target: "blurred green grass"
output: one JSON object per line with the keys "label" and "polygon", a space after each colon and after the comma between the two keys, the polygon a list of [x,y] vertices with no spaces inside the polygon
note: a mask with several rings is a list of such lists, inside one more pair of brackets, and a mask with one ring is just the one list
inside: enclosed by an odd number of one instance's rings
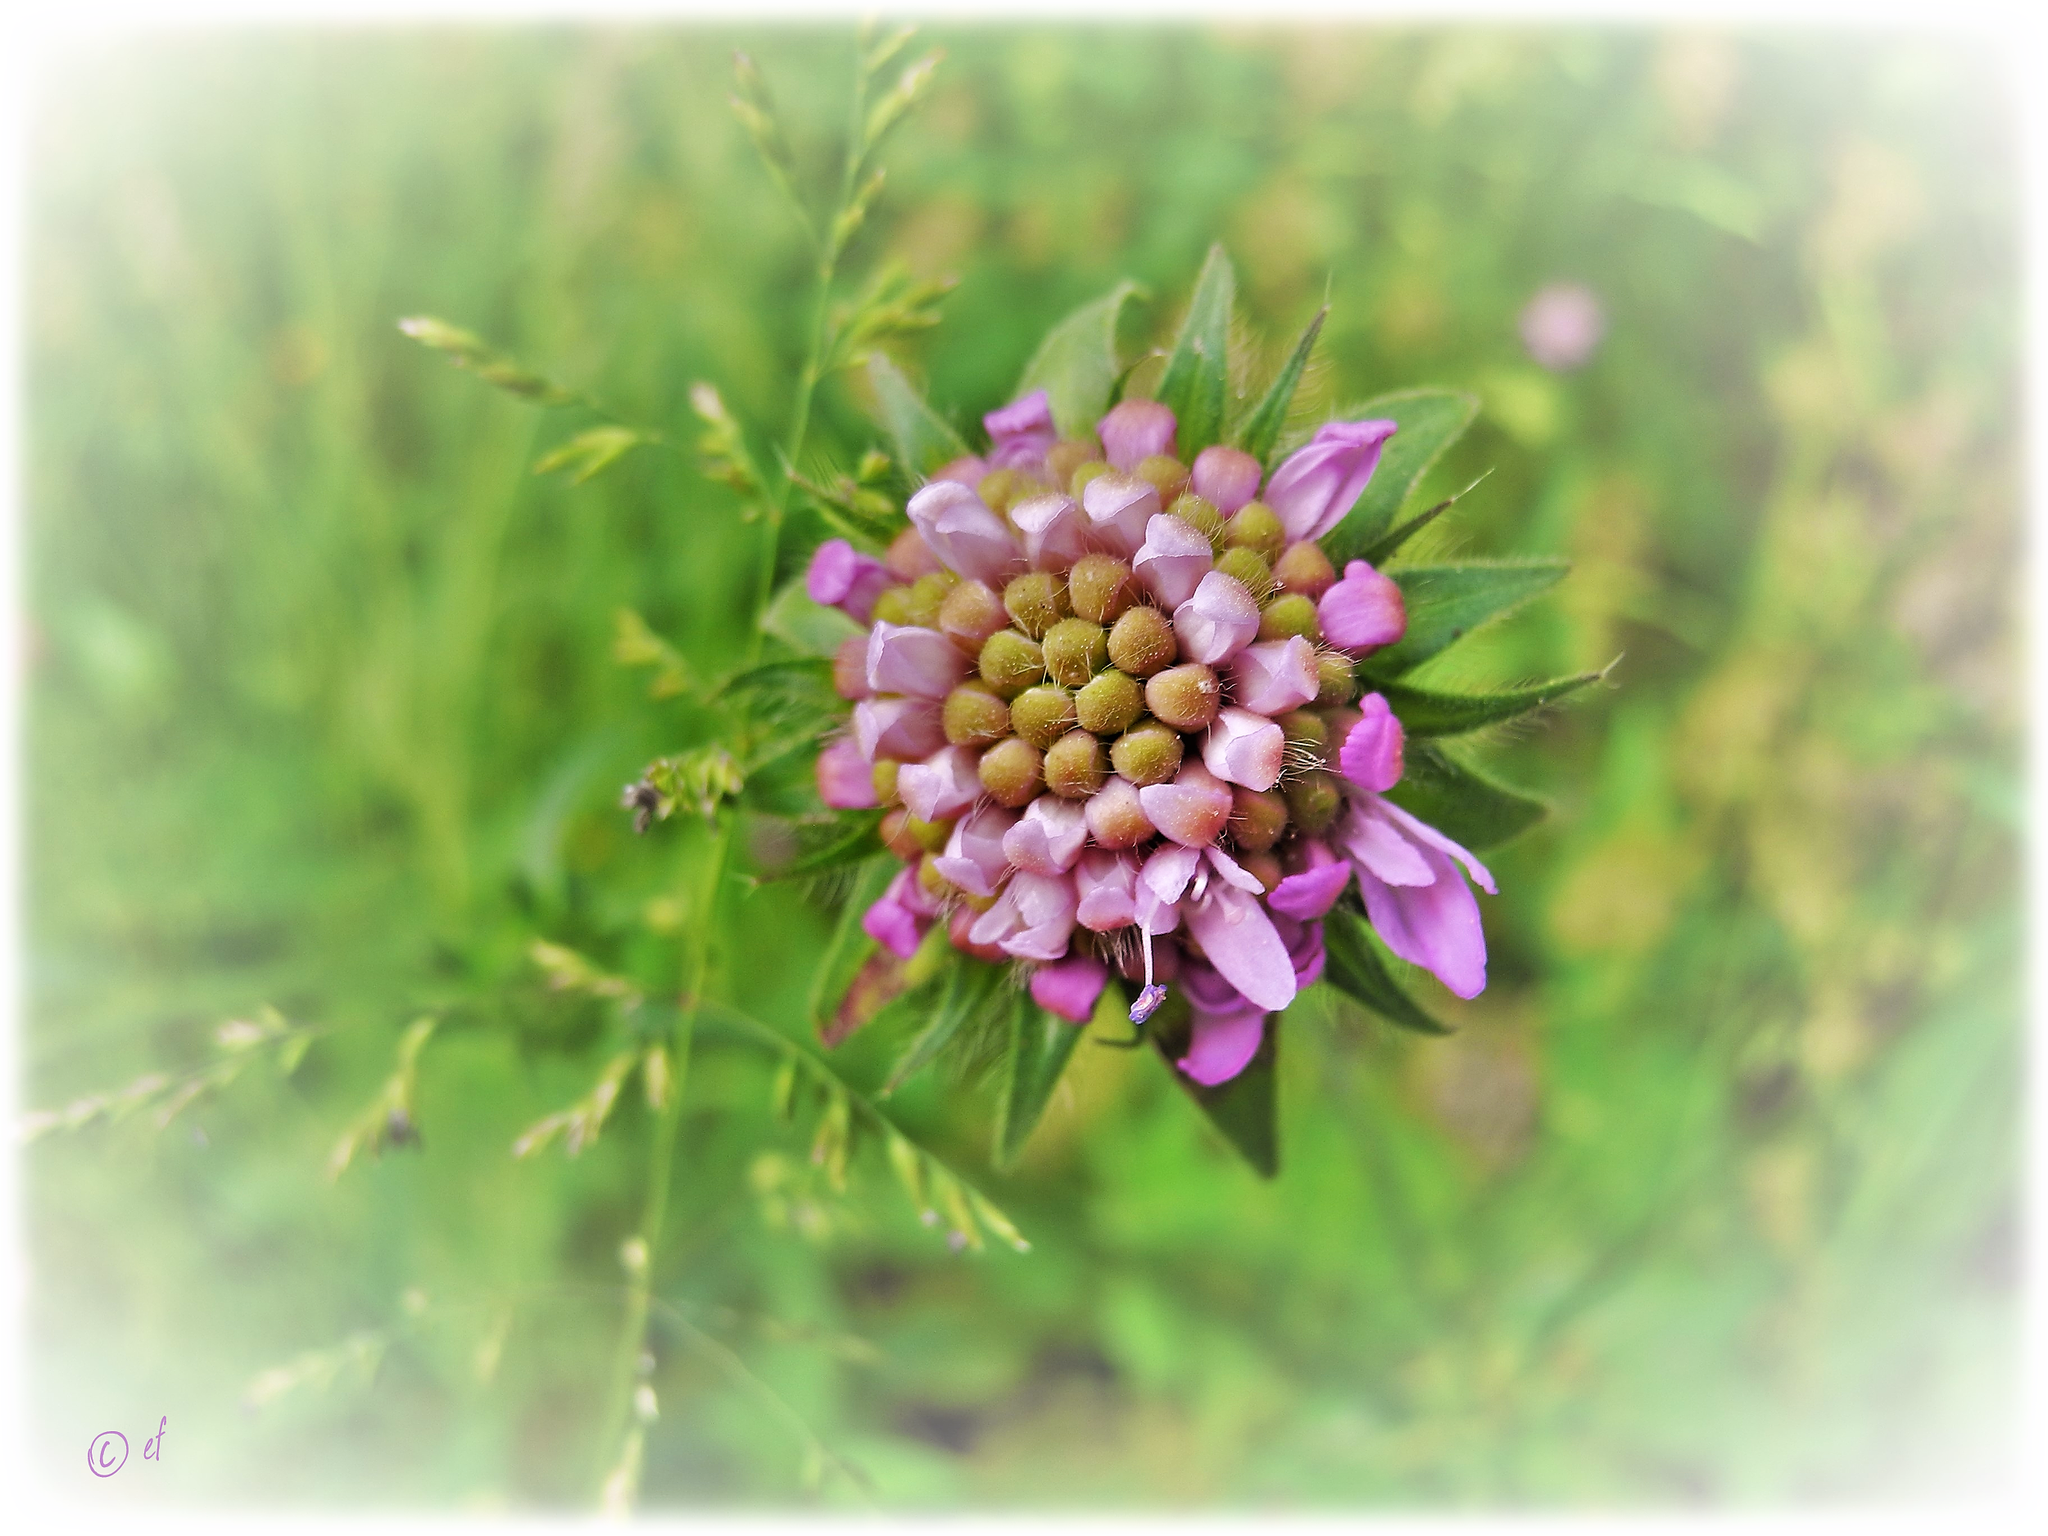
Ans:
{"label": "blurred green grass", "polygon": [[[1622,661],[1612,690],[1488,751],[1559,813],[1496,861],[1492,985],[1443,1043],[1404,1038],[1332,1002],[1288,1032],[1283,1178],[1261,1185],[1212,1138],[1153,1063],[1090,1047],[1017,1174],[985,1174],[986,1092],[943,1077],[901,1097],[904,1118],[984,1180],[1036,1242],[1032,1255],[954,1258],[907,1214],[875,1161],[810,1239],[765,1220],[759,1190],[802,1167],[804,1136],[766,1118],[767,1068],[708,1042],[693,1078],[662,1290],[901,1506],[1758,1503],[1974,1490],[2005,1464],[2015,1331],[2019,994],[2015,207],[2010,114],[1987,60],[1927,41],[1674,32],[955,30],[931,106],[899,136],[869,248],[962,283],[914,365],[961,422],[1000,402],[1045,325],[1126,274],[1149,285],[1155,335],[1214,237],[1237,257],[1248,319],[1274,347],[1332,298],[1311,407],[1417,382],[1473,388],[1487,408],[1440,483],[1494,470],[1434,547],[1574,558],[1562,592],[1441,663],[1481,681]],[[684,458],[643,451],[581,490],[526,469],[577,423],[493,395],[402,340],[398,315],[440,313],[686,437],[688,384],[709,377],[748,420],[775,427],[804,341],[805,258],[723,102],[732,46],[756,52],[814,162],[843,107],[844,33],[537,30],[189,33],[76,59],[38,104],[28,246],[27,1100],[37,1106],[203,1059],[213,1025],[265,1002],[334,1030],[286,1085],[243,1084],[175,1123],[40,1141],[25,1154],[34,1420],[51,1469],[101,1429],[173,1418],[172,1451],[95,1498],[496,1507],[585,1502],[645,1115],[633,1104],[582,1158],[509,1159],[516,1132],[588,1087],[603,1019],[542,990],[523,958],[533,933],[581,946],[655,987],[676,979],[675,896],[702,835],[678,824],[634,841],[616,787],[700,726],[610,661],[612,612],[634,606],[709,675],[738,657],[754,533]],[[799,1499],[801,1446],[674,1327],[662,1334],[650,1502]],[[794,1031],[830,913],[770,887],[717,946],[717,988]],[[446,1014],[421,1076],[421,1145],[324,1181],[324,1156],[422,1009]],[[1514,318],[1538,285],[1562,277],[1600,294],[1610,334],[1583,372],[1553,377],[1521,354]],[[239,1407],[257,1373],[356,1334],[392,1339],[377,1374]],[[822,437],[841,464],[872,440],[856,397],[827,392]],[[845,1069],[873,1082],[891,1043],[858,1036]]]}

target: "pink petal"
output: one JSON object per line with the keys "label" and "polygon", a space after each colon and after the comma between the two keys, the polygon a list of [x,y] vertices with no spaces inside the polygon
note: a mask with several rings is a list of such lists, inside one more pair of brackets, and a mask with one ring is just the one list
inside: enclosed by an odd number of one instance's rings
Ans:
{"label": "pink petal", "polygon": [[1191,761],[1183,765],[1173,783],[1140,787],[1139,794],[1141,805],[1154,826],[1173,841],[1192,847],[1208,846],[1220,836],[1229,818],[1233,802],[1228,788],[1203,764]]}
{"label": "pink petal", "polygon": [[1022,552],[1008,527],[979,498],[973,490],[950,481],[932,481],[913,495],[905,511],[932,551],[946,567],[965,577],[984,581],[1000,590],[1006,574],[1021,563]]}
{"label": "pink petal", "polygon": [[964,746],[952,745],[939,750],[923,762],[903,765],[898,776],[898,791],[905,806],[922,821],[933,822],[956,818],[981,798],[982,790],[977,771],[978,755]]}
{"label": "pink petal", "polygon": [[1098,851],[1090,851],[1083,854],[1074,873],[1074,883],[1078,894],[1077,919],[1081,926],[1095,932],[1105,932],[1126,926],[1135,919],[1134,897],[1137,875],[1137,868],[1129,859]]}
{"label": "pink petal", "polygon": [[1255,895],[1263,895],[1264,887],[1260,881],[1219,848],[1211,847],[1203,851],[1203,856],[1213,872],[1221,879],[1239,889]]}
{"label": "pink petal", "polygon": [[1356,560],[1347,563],[1344,576],[1324,593],[1317,607],[1318,622],[1325,639],[1336,648],[1361,654],[1398,641],[1406,631],[1405,599],[1397,583],[1365,562]]}
{"label": "pink petal", "polygon": [[1194,462],[1191,479],[1194,493],[1208,500],[1226,518],[1257,497],[1262,471],[1259,460],[1241,450],[1219,445],[1203,449]]}
{"label": "pink petal", "polygon": [[1107,967],[1090,953],[1075,953],[1063,960],[1042,967],[1033,974],[1030,984],[1031,995],[1040,1006],[1076,1024],[1087,1022],[1107,982]]}
{"label": "pink petal", "polygon": [[1388,803],[1375,794],[1356,798],[1353,808],[1338,829],[1341,843],[1362,872],[1390,885],[1417,886],[1427,884],[1433,877],[1423,849],[1398,824],[1385,814]]}
{"label": "pink petal", "polygon": [[1056,494],[1031,497],[1010,508],[1010,520],[1023,536],[1026,559],[1034,569],[1065,571],[1086,552],[1088,526],[1082,512],[1069,496]]}
{"label": "pink petal", "polygon": [[1046,452],[1058,439],[1045,390],[1036,390],[1010,405],[985,415],[983,421],[993,443],[988,458],[991,468],[1035,469],[1042,463]]}
{"label": "pink petal", "polygon": [[1289,541],[1321,538],[1342,520],[1362,493],[1377,466],[1385,441],[1397,430],[1398,423],[1390,420],[1330,423],[1320,428],[1313,439],[1276,469],[1268,482],[1265,499],[1280,519]]}
{"label": "pink petal", "polygon": [[1450,991],[1463,998],[1475,997],[1485,986],[1485,945],[1476,899],[1447,855],[1432,848],[1422,851],[1434,877],[1425,885],[1392,886],[1362,871],[1360,881],[1369,918],[1375,931],[1395,955],[1429,969]]}
{"label": "pink petal", "polygon": [[[1085,815],[1089,833],[1100,847],[1107,849],[1121,849],[1134,847],[1150,838],[1156,830],[1145,815],[1137,788],[1128,781],[1118,777],[1111,779],[1086,802]],[[1133,812],[1139,824],[1134,836],[1132,831]]]}
{"label": "pink petal", "polygon": [[921,761],[946,744],[940,706],[929,699],[892,697],[862,700],[854,706],[853,718],[855,738],[864,757],[871,761],[881,756],[902,762]]}
{"label": "pink petal", "polygon": [[871,766],[861,754],[858,744],[850,738],[841,737],[821,750],[816,763],[816,778],[820,796],[826,805],[840,809],[873,808],[877,803]]}
{"label": "pink petal", "polygon": [[1348,863],[1334,862],[1309,871],[1284,877],[1267,899],[1269,906],[1276,912],[1298,920],[1318,919],[1326,915],[1335,904],[1350,881],[1352,870]]}
{"label": "pink petal", "polygon": [[1291,1004],[1296,992],[1293,967],[1262,903],[1256,897],[1227,885],[1212,885],[1205,898],[1188,906],[1188,927],[1211,965],[1253,1003],[1270,1012]]}
{"label": "pink petal", "polygon": [[1096,425],[1108,461],[1119,470],[1131,470],[1146,457],[1173,453],[1177,422],[1172,409],[1153,401],[1126,400],[1113,407]]}
{"label": "pink petal", "polygon": [[878,693],[904,694],[929,699],[941,699],[967,674],[968,657],[938,630],[876,621],[870,633],[867,652],[868,684]]}
{"label": "pink petal", "polygon": [[1191,596],[1174,610],[1173,625],[1182,658],[1215,666],[1241,651],[1256,635],[1261,617],[1257,604],[1243,584],[1224,573],[1212,571],[1203,577]]}
{"label": "pink petal", "polygon": [[1142,546],[1150,519],[1161,512],[1157,490],[1150,482],[1125,474],[1113,472],[1098,475],[1083,487],[1082,502],[1092,539],[1119,556],[1129,559]]}
{"label": "pink petal", "polygon": [[1041,877],[1062,874],[1073,868],[1087,838],[1087,829],[1082,806],[1047,794],[1029,803],[1021,820],[1004,835],[1003,850],[1011,865]]}
{"label": "pink petal", "polygon": [[1227,1014],[1193,1013],[1193,1032],[1187,1053],[1176,1064],[1190,1079],[1205,1086],[1216,1086],[1239,1075],[1256,1055],[1263,1037],[1264,1013],[1255,1006]]}
{"label": "pink petal", "polygon": [[973,490],[988,473],[989,466],[980,456],[968,455],[950,461],[934,473],[930,478],[933,483],[942,481],[961,484]]}
{"label": "pink petal", "polygon": [[886,893],[869,907],[862,921],[863,930],[878,943],[902,959],[909,959],[917,950],[921,936],[920,924],[912,914]]}
{"label": "pink petal", "polygon": [[1278,780],[1284,763],[1286,746],[1283,729],[1268,718],[1237,707],[1225,707],[1204,737],[1203,762],[1220,779],[1259,791],[1270,790]]}
{"label": "pink petal", "polygon": [[890,584],[891,574],[883,562],[856,550],[847,540],[835,539],[822,544],[814,554],[806,575],[806,593],[814,603],[841,607],[859,622],[867,623],[878,595]]}
{"label": "pink petal", "polygon": [[1314,648],[1304,637],[1294,636],[1282,641],[1263,642],[1245,647],[1228,666],[1238,707],[1271,717],[1312,702],[1320,690]]}
{"label": "pink petal", "polygon": [[1484,865],[1467,850],[1391,801],[1381,800],[1378,808],[1411,838],[1456,859],[1479,885],[1490,894],[1496,893],[1495,881]]}
{"label": "pink petal", "polygon": [[987,805],[956,823],[943,853],[935,858],[935,867],[944,878],[961,890],[980,898],[994,895],[1011,868],[1003,847],[1005,836],[1018,818],[995,805]]}
{"label": "pink petal", "polygon": [[1185,521],[1165,512],[1149,519],[1144,540],[1132,562],[1133,572],[1166,607],[1173,608],[1191,598],[1213,565],[1213,552],[1207,538]]}
{"label": "pink petal", "polygon": [[1340,747],[1339,762],[1344,777],[1361,788],[1378,793],[1391,789],[1402,777],[1405,732],[1382,695],[1376,692],[1366,695],[1359,706],[1363,718],[1353,724]]}

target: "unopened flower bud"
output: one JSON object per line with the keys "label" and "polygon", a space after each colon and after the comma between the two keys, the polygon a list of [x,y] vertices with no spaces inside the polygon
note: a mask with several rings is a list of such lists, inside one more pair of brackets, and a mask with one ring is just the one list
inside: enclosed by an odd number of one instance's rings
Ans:
{"label": "unopened flower bud", "polygon": [[886,589],[877,597],[872,614],[874,620],[901,625],[909,623],[910,591],[909,586],[899,586]]}
{"label": "unopened flower bud", "polygon": [[1211,501],[1223,515],[1234,513],[1257,495],[1263,472],[1258,459],[1241,450],[1221,445],[1213,445],[1202,450],[1194,462],[1191,479],[1194,492]]}
{"label": "unopened flower bud", "polygon": [[1180,496],[1169,506],[1168,511],[1201,533],[1211,546],[1212,554],[1223,548],[1224,516],[1209,500],[1190,491]]}
{"label": "unopened flower bud", "polygon": [[1319,600],[1336,580],[1336,573],[1327,556],[1316,542],[1304,540],[1288,545],[1274,566],[1274,579],[1284,591],[1301,594],[1312,600]]}
{"label": "unopened flower bud", "polygon": [[1169,782],[1178,772],[1184,752],[1183,739],[1178,733],[1156,722],[1151,722],[1127,731],[1111,747],[1111,762],[1119,776],[1138,786]]}
{"label": "unopened flower bud", "polygon": [[1149,677],[1170,665],[1178,653],[1174,629],[1166,615],[1156,608],[1141,606],[1130,608],[1116,621],[1109,634],[1108,651],[1110,661],[1121,671],[1133,677]]}
{"label": "unopened flower bud", "polygon": [[1318,653],[1316,666],[1319,686],[1315,703],[1325,707],[1349,704],[1359,694],[1352,660],[1340,652],[1325,650]]}
{"label": "unopened flower bud", "polygon": [[1049,572],[1037,571],[1013,578],[1004,589],[1003,604],[1018,628],[1034,640],[1041,638],[1067,611],[1064,584],[1059,577]]}
{"label": "unopened flower bud", "polygon": [[1047,788],[1064,799],[1077,800],[1088,798],[1103,786],[1107,776],[1101,744],[1085,730],[1076,730],[1067,734],[1046,751],[1043,761],[1043,774]]}
{"label": "unopened flower bud", "polygon": [[1161,506],[1169,506],[1187,490],[1189,475],[1187,467],[1168,454],[1156,453],[1146,457],[1137,464],[1133,472],[1141,479],[1148,481],[1157,489]]}
{"label": "unopened flower bud", "polygon": [[1213,843],[1224,830],[1232,810],[1231,789],[1198,761],[1186,762],[1172,784],[1147,786],[1139,790],[1140,802],[1151,821],[1168,838],[1189,847],[1203,848]]}
{"label": "unopened flower bud", "polygon": [[940,605],[937,628],[973,655],[990,636],[1008,625],[1008,618],[1000,597],[988,584],[978,580],[963,580],[950,590]]}
{"label": "unopened flower bud", "polygon": [[1096,425],[1108,462],[1127,471],[1149,456],[1171,454],[1174,448],[1177,420],[1171,408],[1152,400],[1126,399],[1113,407]]}
{"label": "unopened flower bud", "polygon": [[1091,439],[1070,439],[1057,442],[1046,452],[1045,465],[1047,477],[1054,486],[1063,487],[1070,485],[1075,472],[1084,464],[1101,459],[1100,446]]}
{"label": "unopened flower bud", "polygon": [[[1241,854],[1262,854],[1274,847],[1285,833],[1289,824],[1289,809],[1282,795],[1271,790],[1259,791],[1237,785],[1233,790],[1233,806],[1229,824],[1229,832]],[[1278,877],[1278,865],[1275,861],[1275,882]]]}
{"label": "unopened flower bud", "polygon": [[906,610],[910,616],[908,622],[919,627],[936,628],[939,612],[944,600],[958,580],[951,572],[941,571],[920,577],[910,586]]}
{"label": "unopened flower bud", "polygon": [[1204,664],[1189,663],[1161,672],[1150,679],[1145,688],[1145,702],[1152,714],[1177,730],[1191,732],[1207,728],[1214,721],[1220,707],[1221,689],[1216,671]]}
{"label": "unopened flower bud", "polygon": [[1145,696],[1142,688],[1136,681],[1119,670],[1112,669],[1102,672],[1075,695],[1075,708],[1078,721],[1083,730],[1100,735],[1116,735],[1128,728],[1143,711]]}
{"label": "unopened flower bud", "polygon": [[896,759],[880,758],[874,764],[872,770],[872,781],[877,805],[892,806],[900,803],[897,782],[901,765]]}
{"label": "unopened flower bud", "polygon": [[952,825],[950,821],[928,822],[918,819],[907,809],[899,806],[885,814],[878,831],[885,847],[904,863],[912,863],[928,852],[935,853],[943,849],[950,834]]}
{"label": "unopened flower bud", "polygon": [[1078,501],[1082,499],[1086,487],[1095,478],[1110,471],[1112,467],[1105,458],[1097,457],[1082,463],[1073,470],[1067,483],[1068,494]]}
{"label": "unopened flower bud", "polygon": [[1398,641],[1406,631],[1405,599],[1397,583],[1362,560],[1348,562],[1343,579],[1331,586],[1319,600],[1319,613],[1324,635],[1333,646],[1360,654]]}
{"label": "unopened flower bud", "polygon": [[1082,687],[1108,662],[1107,633],[1101,625],[1083,618],[1067,618],[1056,623],[1046,633],[1042,645],[1046,668],[1057,682],[1070,687]]}
{"label": "unopened flower bud", "polygon": [[1086,804],[1086,820],[1090,834],[1099,847],[1114,851],[1135,847],[1153,836],[1156,829],[1144,812],[1137,787],[1121,778],[1110,779]]}
{"label": "unopened flower bud", "polygon": [[999,516],[1007,512],[1016,497],[1021,478],[1015,470],[1007,467],[988,471],[978,483],[976,492],[982,502]]}
{"label": "unopened flower bud", "polygon": [[1110,555],[1091,553],[1080,557],[1067,576],[1069,600],[1075,615],[1103,626],[1115,623],[1134,600],[1132,573],[1127,563]]}
{"label": "unopened flower bud", "polygon": [[1319,760],[1326,757],[1330,734],[1324,717],[1305,709],[1296,709],[1275,717],[1276,723],[1280,725],[1290,746],[1301,753],[1313,753]]}
{"label": "unopened flower bud", "polygon": [[906,585],[923,575],[935,573],[945,568],[915,526],[901,530],[893,539],[885,557],[885,563],[896,577]]}
{"label": "unopened flower bud", "polygon": [[1010,723],[1017,735],[1041,750],[1048,748],[1077,724],[1072,696],[1062,687],[1051,685],[1041,685],[1026,690],[1015,699],[1009,709]]}
{"label": "unopened flower bud", "polygon": [[1307,596],[1297,593],[1285,593],[1272,601],[1262,612],[1258,636],[1259,640],[1283,640],[1295,636],[1305,638],[1313,644],[1321,639],[1315,605]]}
{"label": "unopened flower bud", "polygon": [[1271,562],[1279,558],[1286,546],[1286,535],[1278,515],[1263,502],[1253,501],[1243,506],[1230,518],[1225,531],[1226,544],[1254,549]]}
{"label": "unopened flower bud", "polygon": [[1264,602],[1273,594],[1275,584],[1272,572],[1264,556],[1254,549],[1242,546],[1228,546],[1217,561],[1214,569],[1233,578],[1246,588],[1256,602]]}
{"label": "unopened flower bud", "polygon": [[981,678],[1001,697],[1011,698],[1044,676],[1043,654],[1038,644],[1013,630],[1002,630],[989,637],[979,653],[979,670]]}
{"label": "unopened flower bud", "polygon": [[1284,792],[1292,822],[1306,835],[1317,836],[1329,828],[1341,806],[1342,800],[1338,780],[1325,770],[1312,770],[1292,780],[1285,788]]}
{"label": "unopened flower bud", "polygon": [[998,804],[1014,809],[1024,806],[1037,794],[1042,782],[1042,753],[1028,742],[1012,736],[990,748],[981,758],[978,767],[978,775],[983,786]]}
{"label": "unopened flower bud", "polygon": [[919,886],[934,904],[942,903],[956,894],[956,889],[939,871],[934,861],[937,855],[925,853],[917,866],[916,879]]}

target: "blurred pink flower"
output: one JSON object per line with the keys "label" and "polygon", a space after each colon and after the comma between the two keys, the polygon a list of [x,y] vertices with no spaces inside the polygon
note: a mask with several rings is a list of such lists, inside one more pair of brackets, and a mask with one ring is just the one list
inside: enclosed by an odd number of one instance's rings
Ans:
{"label": "blurred pink flower", "polygon": [[1531,359],[1550,372],[1572,371],[1588,363],[1603,337],[1607,323],[1602,304],[1592,290],[1579,283],[1555,283],[1538,290],[1522,311],[1518,324],[1521,339]]}

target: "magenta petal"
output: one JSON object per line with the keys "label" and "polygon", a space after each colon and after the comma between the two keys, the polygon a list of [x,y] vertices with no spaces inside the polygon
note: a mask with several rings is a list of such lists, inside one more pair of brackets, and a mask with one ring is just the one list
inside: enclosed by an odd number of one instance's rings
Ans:
{"label": "magenta petal", "polygon": [[1193,1031],[1187,1054],[1175,1064],[1192,1080],[1205,1086],[1215,1086],[1238,1076],[1256,1055],[1263,1037],[1264,1015],[1256,1006],[1227,1014],[1193,1013]]}
{"label": "magenta petal", "polygon": [[1283,878],[1266,900],[1274,911],[1298,920],[1320,919],[1333,907],[1350,881],[1352,870],[1350,864],[1338,862],[1324,865],[1316,869]]}
{"label": "magenta petal", "polygon": [[1485,945],[1476,899],[1448,856],[1432,848],[1421,851],[1435,875],[1428,885],[1392,886],[1361,870],[1360,880],[1369,920],[1389,950],[1403,959],[1427,968],[1454,994],[1466,999],[1477,995],[1485,986]]}
{"label": "magenta petal", "polygon": [[1212,966],[1248,999],[1267,1011],[1279,1011],[1293,1001],[1296,991],[1293,966],[1265,908],[1257,898],[1228,885],[1212,884],[1204,898],[1191,904],[1188,913],[1188,927]]}
{"label": "magenta petal", "polygon": [[862,920],[863,930],[878,943],[902,959],[909,959],[917,950],[921,936],[917,919],[897,901],[886,894],[871,905]]}
{"label": "magenta petal", "polygon": [[1145,400],[1124,400],[1111,409],[1096,425],[1108,462],[1120,470],[1129,471],[1148,456],[1173,453],[1177,424],[1174,411],[1158,402]]}
{"label": "magenta petal", "polygon": [[991,450],[987,458],[991,469],[1035,469],[1042,463],[1046,452],[1058,439],[1045,390],[1036,390],[1008,406],[985,415],[983,420],[991,438]]}
{"label": "magenta petal", "polygon": [[1107,982],[1107,968],[1093,954],[1075,953],[1063,960],[1046,965],[1034,972],[1030,984],[1031,995],[1040,1006],[1073,1023],[1086,1023]]}
{"label": "magenta petal", "polygon": [[837,809],[861,809],[874,807],[877,803],[871,766],[861,754],[858,744],[850,738],[842,737],[830,743],[820,751],[816,764],[816,780],[820,795],[825,804]]}
{"label": "magenta petal", "polygon": [[1230,516],[1257,496],[1262,472],[1258,459],[1241,450],[1220,445],[1203,449],[1192,466],[1191,482],[1194,493],[1209,501],[1224,516]]}
{"label": "magenta petal", "polygon": [[1343,776],[1361,788],[1378,793],[1392,789],[1402,776],[1405,732],[1381,693],[1369,693],[1360,703],[1362,718],[1351,727],[1340,748],[1339,761]]}
{"label": "magenta petal", "polygon": [[1361,654],[1400,641],[1406,630],[1405,598],[1396,582],[1364,561],[1353,560],[1346,565],[1344,577],[1329,588],[1318,603],[1318,621],[1327,642],[1337,648]]}
{"label": "magenta petal", "polygon": [[855,550],[847,540],[835,539],[822,544],[814,554],[806,575],[806,593],[814,603],[840,607],[865,624],[881,591],[890,584],[891,574],[881,561]]}

